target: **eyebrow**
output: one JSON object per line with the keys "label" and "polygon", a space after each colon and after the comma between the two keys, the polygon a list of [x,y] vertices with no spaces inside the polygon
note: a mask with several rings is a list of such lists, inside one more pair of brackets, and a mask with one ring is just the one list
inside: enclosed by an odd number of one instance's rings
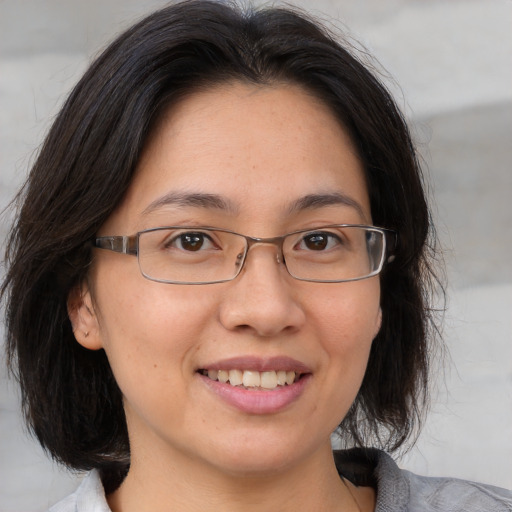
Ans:
{"label": "eyebrow", "polygon": [[289,213],[292,213],[305,210],[321,208],[328,206],[343,205],[348,206],[356,210],[359,215],[364,219],[366,216],[362,207],[358,202],[349,196],[335,191],[334,193],[310,194],[300,198],[297,201],[293,202],[289,209]]}
{"label": "eyebrow", "polygon": [[217,194],[202,193],[170,192],[150,203],[142,212],[145,215],[165,206],[190,207],[196,207],[208,209],[213,209],[225,211],[234,214],[238,213],[238,209],[235,204]]}
{"label": "eyebrow", "polygon": [[[146,215],[166,206],[189,207],[194,207],[219,210],[235,215],[239,212],[239,209],[232,201],[217,194],[204,193],[170,192],[156,199],[145,208],[142,213]],[[298,199],[291,204],[288,209],[288,214],[291,214],[306,210],[310,210],[328,206],[343,205],[353,208],[362,218],[366,218],[363,208],[357,201],[350,197],[339,192],[329,193],[309,194]]]}

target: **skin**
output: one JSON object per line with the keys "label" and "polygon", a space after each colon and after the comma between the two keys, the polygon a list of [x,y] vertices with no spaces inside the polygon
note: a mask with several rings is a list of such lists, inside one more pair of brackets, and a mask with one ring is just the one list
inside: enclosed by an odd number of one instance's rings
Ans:
{"label": "skin", "polygon": [[[92,350],[105,349],[124,399],[132,456],[131,470],[121,487],[108,498],[114,512],[174,510],[355,510],[374,510],[373,491],[348,485],[338,477],[331,455],[330,436],[352,404],[364,376],[371,345],[381,323],[379,278],[335,284],[301,282],[290,277],[272,245],[253,246],[241,274],[232,282],[198,286],[161,284],[143,278],[134,257],[97,249],[88,280],[69,297],[69,311],[78,342]],[[258,237],[273,237],[296,230],[333,223],[371,223],[370,205],[361,163],[344,129],[325,105],[296,85],[260,86],[234,83],[193,94],[164,115],[148,143],[126,198],[100,230],[99,235],[125,235],[156,226],[183,224],[211,225]],[[249,414],[236,408],[212,392],[195,370],[229,358],[249,356],[262,360],[277,356],[292,357],[310,368],[310,376],[299,398],[273,414]],[[147,212],[148,206],[170,192],[218,194],[234,208],[229,209],[161,203]],[[334,192],[350,198],[356,204],[333,204],[289,212],[290,205],[306,195]]]}

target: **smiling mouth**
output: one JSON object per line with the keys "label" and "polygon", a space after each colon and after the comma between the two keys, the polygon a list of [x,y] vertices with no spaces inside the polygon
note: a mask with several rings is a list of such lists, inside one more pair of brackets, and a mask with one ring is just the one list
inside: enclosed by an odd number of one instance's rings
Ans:
{"label": "smiling mouth", "polygon": [[282,370],[276,371],[265,371],[261,372],[257,371],[232,369],[233,370],[212,370],[202,369],[198,372],[204,376],[208,377],[209,379],[230,385],[234,387],[249,389],[269,390],[273,390],[279,387],[288,386],[298,381],[304,374],[299,372]]}

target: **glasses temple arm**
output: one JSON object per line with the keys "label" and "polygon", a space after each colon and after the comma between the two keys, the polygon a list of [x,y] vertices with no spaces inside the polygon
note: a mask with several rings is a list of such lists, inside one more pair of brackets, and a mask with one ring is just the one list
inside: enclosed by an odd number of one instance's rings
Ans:
{"label": "glasses temple arm", "polygon": [[93,245],[94,247],[108,250],[120,253],[133,255],[137,255],[138,249],[137,235],[133,236],[111,236],[97,237],[93,239]]}

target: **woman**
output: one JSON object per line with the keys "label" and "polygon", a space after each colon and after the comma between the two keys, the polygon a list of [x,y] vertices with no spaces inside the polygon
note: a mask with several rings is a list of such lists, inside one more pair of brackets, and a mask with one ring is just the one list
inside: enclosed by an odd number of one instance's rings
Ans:
{"label": "woman", "polygon": [[[503,490],[460,481],[426,479],[401,471],[383,450],[394,451],[415,436],[426,401],[429,344],[435,331],[428,300],[436,279],[430,265],[433,241],[419,167],[405,122],[388,93],[366,68],[327,33],[304,16],[280,9],[245,12],[219,3],[200,0],[178,3],[148,17],[115,40],[84,75],[57,117],[19,199],[22,206],[7,247],[8,271],[2,292],[7,299],[8,353],[20,379],[27,419],[42,445],[58,460],[73,469],[92,470],[77,492],[56,506],[54,511],[209,510],[506,510],[512,508],[512,496]],[[359,448],[332,453],[329,436],[337,428],[345,445]]]}

